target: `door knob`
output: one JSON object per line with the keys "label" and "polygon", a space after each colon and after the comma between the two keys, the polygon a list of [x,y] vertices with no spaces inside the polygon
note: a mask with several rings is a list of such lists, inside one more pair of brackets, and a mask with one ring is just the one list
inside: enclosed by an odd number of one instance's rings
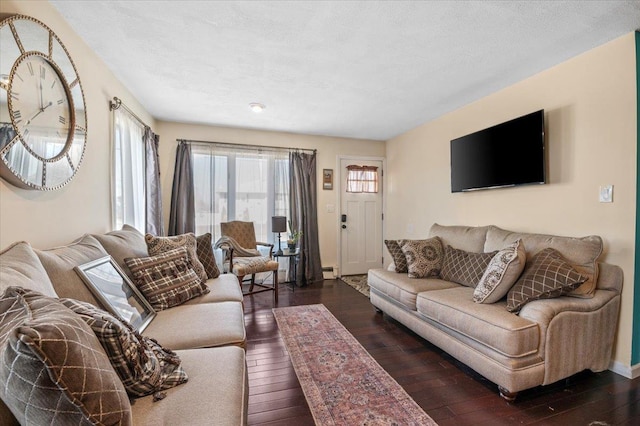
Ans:
{"label": "door knob", "polygon": [[346,229],[347,227],[347,226],[343,224],[341,227],[343,228],[341,229]]}

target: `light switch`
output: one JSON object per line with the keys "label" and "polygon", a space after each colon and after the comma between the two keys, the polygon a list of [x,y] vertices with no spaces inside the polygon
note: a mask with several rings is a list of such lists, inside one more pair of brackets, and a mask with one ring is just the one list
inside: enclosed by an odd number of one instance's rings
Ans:
{"label": "light switch", "polygon": [[601,185],[599,188],[599,202],[604,203],[612,203],[613,201],[613,185]]}

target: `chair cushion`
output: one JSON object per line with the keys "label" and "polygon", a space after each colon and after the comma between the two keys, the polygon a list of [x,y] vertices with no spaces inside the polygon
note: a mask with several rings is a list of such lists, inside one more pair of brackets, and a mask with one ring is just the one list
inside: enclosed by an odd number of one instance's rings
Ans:
{"label": "chair cushion", "polygon": [[237,278],[234,274],[221,274],[216,278],[207,280],[206,284],[210,291],[205,294],[189,300],[184,304],[212,303],[233,301],[238,302],[243,302],[243,294]]}
{"label": "chair cushion", "polygon": [[474,290],[473,299],[475,303],[494,303],[503,298],[515,283],[520,276],[525,266],[526,260],[526,254],[521,239],[517,241],[498,252],[491,260],[479,283]]}
{"label": "chair cushion", "polygon": [[25,242],[17,242],[0,252],[0,294],[4,292],[9,286],[16,286],[34,290],[47,296],[53,297],[57,297],[56,293],[49,277],[41,262],[29,243]]}
{"label": "chair cushion", "polygon": [[279,263],[278,262],[267,257],[259,256],[253,257],[233,257],[233,266],[232,273],[237,276],[244,276],[262,272],[277,271],[279,267]]}
{"label": "chair cushion", "polygon": [[208,279],[217,278],[220,274],[216,261],[213,250],[211,233],[206,233],[196,238],[197,248],[197,255],[198,259],[203,266],[207,275]]}
{"label": "chair cushion", "polygon": [[61,299],[62,303],[82,318],[95,334],[106,353],[112,365],[122,382],[128,394],[134,397],[139,397],[148,395],[180,385],[188,380],[187,374],[180,365],[181,359],[172,351],[164,348],[157,342],[147,337],[139,335],[129,324],[92,305],[71,299]]}
{"label": "chair cushion", "polygon": [[385,244],[393,260],[393,264],[395,265],[395,271],[399,273],[404,273],[408,272],[408,268],[406,256],[402,250],[400,243],[401,240],[384,240]]}
{"label": "chair cushion", "polygon": [[418,279],[414,278],[410,278],[405,274],[399,274],[394,271],[390,271],[383,269],[369,269],[367,281],[370,287],[375,290],[386,295],[411,310],[416,310],[416,300],[417,294],[426,291],[457,287],[460,285],[436,278],[424,278]]}
{"label": "chair cushion", "polygon": [[134,283],[154,309],[161,310],[180,305],[188,300],[206,293],[210,290],[201,281],[192,268],[186,247],[180,247],[154,256],[142,258],[128,258],[124,260],[134,276]]}
{"label": "chair cushion", "polygon": [[132,279],[134,278],[124,260],[126,258],[130,258],[145,257],[149,256],[147,246],[143,234],[135,228],[129,225],[125,224],[121,230],[117,230],[103,234],[91,234],[95,239],[99,241],[104,248],[112,257],[121,269]]}
{"label": "chair cushion", "polygon": [[2,356],[0,363],[0,397],[9,407],[21,424],[132,425],[129,399],[124,388],[92,330],[81,318],[56,299],[44,296],[36,292],[11,286],[0,298],[0,345]]}
{"label": "chair cushion", "polygon": [[470,287],[475,288],[479,282],[491,260],[497,252],[485,253],[476,253],[454,248],[450,246],[446,246],[444,250],[444,257],[440,277],[445,280],[455,282]]}
{"label": "chair cushion", "polygon": [[418,293],[416,304],[418,312],[426,317],[470,338],[506,356],[513,357],[521,357],[536,353],[539,345],[539,331],[537,323],[510,313],[506,310],[504,301],[493,304],[478,304],[472,301],[473,288],[459,286],[455,288]]}
{"label": "chair cushion", "polygon": [[147,326],[142,334],[153,338],[174,350],[233,345],[244,347],[246,342],[243,307],[241,302],[221,302],[217,303],[203,303],[179,306],[159,312],[152,322]]}
{"label": "chair cushion", "polygon": [[190,233],[168,237],[160,237],[149,234],[145,234],[145,239],[150,256],[158,255],[171,250],[182,247],[186,248],[191,266],[203,284],[208,279],[207,274],[203,265],[198,259],[197,252],[197,243],[195,235],[196,234]]}

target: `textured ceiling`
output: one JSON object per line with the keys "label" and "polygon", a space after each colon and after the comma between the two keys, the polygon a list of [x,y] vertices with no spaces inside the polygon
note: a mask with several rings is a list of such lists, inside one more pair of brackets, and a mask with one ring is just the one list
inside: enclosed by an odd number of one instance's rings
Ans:
{"label": "textured ceiling", "polygon": [[[117,77],[155,118],[162,120],[321,135],[386,140],[606,42],[640,28],[640,1],[318,1],[283,2],[279,1],[88,1],[50,0],[83,40],[101,57]],[[251,113],[248,103],[257,101],[268,106],[262,114]]]}

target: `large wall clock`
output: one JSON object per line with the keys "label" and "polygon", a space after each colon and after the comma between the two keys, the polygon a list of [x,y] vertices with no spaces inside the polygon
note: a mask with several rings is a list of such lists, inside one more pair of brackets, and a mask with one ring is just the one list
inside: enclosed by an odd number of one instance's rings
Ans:
{"label": "large wall clock", "polygon": [[83,158],[87,131],[87,119],[83,91],[76,68],[64,45],[52,30],[40,21],[24,15],[15,15],[0,21],[0,176],[16,186],[41,190],[53,190],[61,188],[74,177]]}

